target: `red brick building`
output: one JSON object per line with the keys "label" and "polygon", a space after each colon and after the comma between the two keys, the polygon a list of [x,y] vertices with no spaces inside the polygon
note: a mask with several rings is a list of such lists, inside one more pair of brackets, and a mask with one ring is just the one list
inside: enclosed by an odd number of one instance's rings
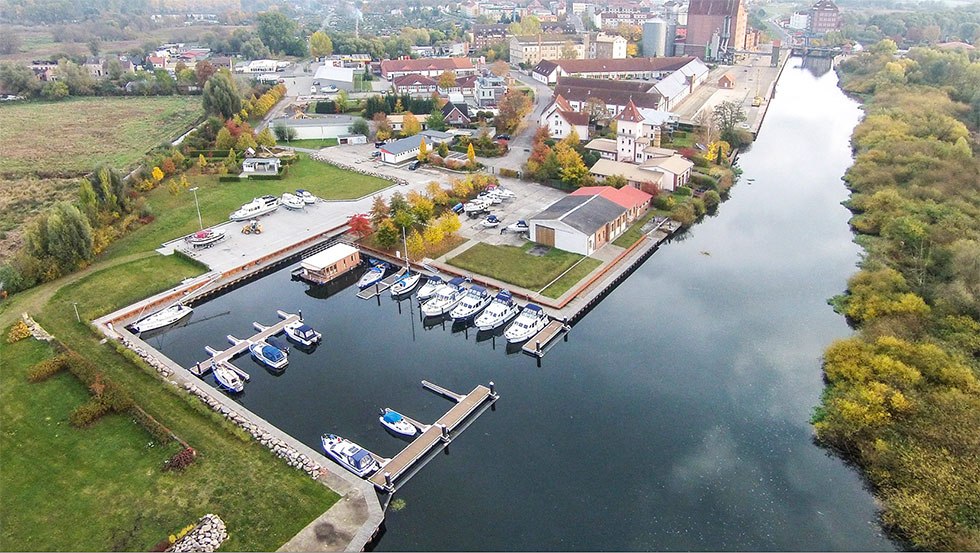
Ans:
{"label": "red brick building", "polygon": [[687,29],[684,54],[705,59],[718,59],[720,53],[728,49],[744,50],[747,25],[747,12],[743,0],[691,0],[688,11]]}

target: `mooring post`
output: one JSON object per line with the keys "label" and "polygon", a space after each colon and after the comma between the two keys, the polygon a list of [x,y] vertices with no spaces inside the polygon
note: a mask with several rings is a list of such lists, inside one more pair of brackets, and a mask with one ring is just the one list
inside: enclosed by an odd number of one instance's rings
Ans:
{"label": "mooring post", "polygon": [[440,428],[443,441],[449,441],[449,434],[447,426],[443,424],[438,425]]}
{"label": "mooring post", "polygon": [[496,397],[497,395],[495,391],[495,385],[494,381],[491,380],[489,383],[490,395]]}
{"label": "mooring post", "polygon": [[540,357],[541,348],[540,341],[541,340],[536,340],[535,343],[535,350],[538,356]]}
{"label": "mooring post", "polygon": [[565,329],[565,333],[563,337],[563,341],[566,342],[568,341],[568,334],[570,330],[570,325],[569,327],[567,323],[568,319],[566,315],[562,320],[563,324],[563,326]]}
{"label": "mooring post", "polygon": [[385,471],[384,475],[386,487],[389,489],[393,489],[394,488],[392,480],[391,473],[387,471]]}
{"label": "mooring post", "polygon": [[302,311],[300,308],[298,311],[299,319],[302,323],[303,320],[303,316]]}
{"label": "mooring post", "polygon": [[380,292],[379,285],[380,287],[380,282],[376,282],[375,285],[375,289],[377,301],[377,305],[380,306]]}

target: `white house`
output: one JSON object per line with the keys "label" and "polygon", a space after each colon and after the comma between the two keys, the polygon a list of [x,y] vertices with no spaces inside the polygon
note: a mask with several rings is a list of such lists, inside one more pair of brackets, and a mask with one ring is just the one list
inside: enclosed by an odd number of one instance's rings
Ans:
{"label": "white house", "polygon": [[449,144],[453,139],[453,135],[438,131],[426,130],[415,135],[386,144],[380,149],[382,162],[393,164],[399,164],[417,157],[420,151],[421,142],[424,139],[430,152],[436,146],[443,143]]}
{"label": "white house", "polygon": [[597,194],[595,195],[569,195],[548,206],[545,210],[528,219],[530,240],[540,244],[583,255],[590,255],[605,244],[615,239],[627,228],[628,209]]}
{"label": "white house", "polygon": [[351,133],[351,128],[355,120],[360,118],[344,115],[326,115],[302,119],[279,119],[272,122],[273,129],[280,126],[291,128],[295,131],[295,139],[319,139],[334,138]]}
{"label": "white house", "polygon": [[539,125],[548,127],[551,138],[563,139],[575,131],[581,140],[589,139],[589,114],[573,110],[569,104],[561,95],[557,95],[550,105],[546,107],[539,119]]}
{"label": "white house", "polygon": [[243,173],[250,175],[277,175],[281,167],[281,159],[273,157],[272,158],[247,158],[243,160],[242,167]]}

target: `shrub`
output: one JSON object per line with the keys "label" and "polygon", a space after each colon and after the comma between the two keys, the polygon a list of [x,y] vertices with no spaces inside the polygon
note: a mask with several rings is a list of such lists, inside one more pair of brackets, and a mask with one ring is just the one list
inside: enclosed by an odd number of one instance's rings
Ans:
{"label": "shrub", "polygon": [[92,386],[100,376],[96,367],[90,361],[73,352],[65,355],[66,368],[80,380],[84,384],[88,387]]}
{"label": "shrub", "polygon": [[679,222],[684,226],[689,226],[696,221],[696,217],[694,209],[691,205],[685,203],[676,205],[671,209],[670,216],[673,219]]}
{"label": "shrub", "polygon": [[283,178],[281,174],[275,175],[254,175],[247,177],[251,180],[280,180]]}
{"label": "shrub", "polygon": [[672,209],[676,202],[673,196],[666,194],[660,194],[654,199],[653,204],[655,208],[662,210],[668,210]]}
{"label": "shrub", "polygon": [[175,438],[170,430],[140,408],[137,407],[130,410],[136,422],[146,429],[151,436],[153,436],[154,440],[161,444],[167,444]]}
{"label": "shrub", "polygon": [[518,171],[506,168],[501,168],[499,171],[500,176],[505,177],[517,178],[519,175]]}
{"label": "shrub", "polygon": [[694,211],[696,217],[702,217],[706,212],[706,207],[705,202],[699,198],[695,198],[691,201],[691,205]]}
{"label": "shrub", "polygon": [[695,166],[705,168],[710,166],[711,164],[705,157],[699,154],[691,156],[690,160]]}
{"label": "shrub", "polygon": [[218,177],[218,181],[221,182],[239,182],[243,179],[241,179],[236,175],[223,175]]}
{"label": "shrub", "polygon": [[66,355],[62,354],[50,359],[45,360],[38,363],[28,372],[27,377],[28,381],[33,382],[39,382],[47,379],[60,372],[66,368]]}
{"label": "shrub", "polygon": [[681,186],[676,189],[674,193],[678,196],[692,196],[692,189],[686,186]]}
{"label": "shrub", "polygon": [[110,411],[110,406],[94,398],[75,409],[69,416],[69,421],[71,425],[80,428],[89,426]]}
{"label": "shrub", "polygon": [[691,174],[690,178],[690,182],[696,185],[700,188],[708,188],[717,190],[717,180],[711,176],[696,172]]}
{"label": "shrub", "polygon": [[14,343],[30,336],[31,335],[30,330],[26,324],[22,321],[20,321],[12,326],[6,339],[7,343]]}
{"label": "shrub", "polygon": [[186,447],[164,463],[164,470],[182,471],[193,463],[196,458],[196,451],[191,447]]}
{"label": "shrub", "polygon": [[714,190],[710,190],[704,194],[703,199],[706,209],[710,212],[714,212],[717,208],[720,203],[721,199],[719,193]]}
{"label": "shrub", "polygon": [[113,381],[105,380],[102,383],[101,393],[96,394],[97,399],[116,412],[122,412],[128,410],[134,406],[134,401],[127,391]]}

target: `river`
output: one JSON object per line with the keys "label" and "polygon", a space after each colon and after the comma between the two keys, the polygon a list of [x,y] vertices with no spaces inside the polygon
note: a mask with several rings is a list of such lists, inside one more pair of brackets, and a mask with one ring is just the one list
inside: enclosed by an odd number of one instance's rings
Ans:
{"label": "river", "polygon": [[475,332],[453,332],[449,326],[424,327],[408,302],[358,300],[352,288],[318,300],[283,270],[198,306],[189,325],[148,340],[183,365],[203,358],[204,345],[223,346],[225,335],[250,336],[253,319],[270,325],[277,309],[302,310],[308,321],[325,334],[325,341],[311,356],[294,350],[286,372],[276,377],[244,356],[236,362],[253,376],[239,401],[315,449],[321,432],[336,432],[388,457],[405,444],[385,433],[377,422],[377,408],[389,406],[423,421],[434,421],[452,404],[419,388],[423,378],[462,393],[494,379],[502,399],[397,493],[405,507],[390,511],[377,550],[893,550],[878,526],[874,502],[856,471],[814,444],[808,420],[823,390],[819,357],[831,340],[851,334],[845,322],[825,301],[842,290],[859,257],[840,202],[848,196],[840,178],[851,161],[848,137],[861,115],[857,104],[838,91],[834,72],[815,78],[794,59],[784,72],[757,143],[739,158],[744,176],[720,211],[660,250],[586,316],[538,367],[529,356],[507,352],[500,340],[476,340]]}

